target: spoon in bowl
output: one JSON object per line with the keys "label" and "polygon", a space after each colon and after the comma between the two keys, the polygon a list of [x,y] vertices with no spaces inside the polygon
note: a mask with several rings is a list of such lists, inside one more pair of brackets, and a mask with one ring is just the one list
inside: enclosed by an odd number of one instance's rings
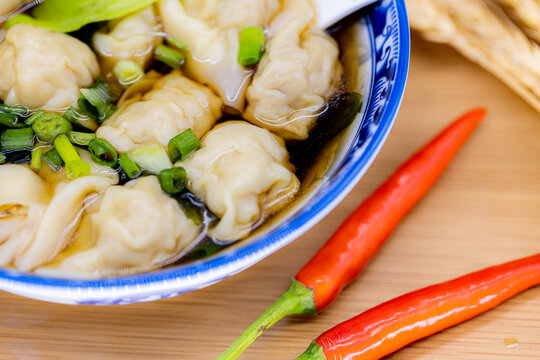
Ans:
{"label": "spoon in bowl", "polygon": [[325,29],[333,25],[343,18],[362,8],[377,1],[375,0],[312,0],[312,2],[315,7],[317,14],[317,24],[321,29]]}

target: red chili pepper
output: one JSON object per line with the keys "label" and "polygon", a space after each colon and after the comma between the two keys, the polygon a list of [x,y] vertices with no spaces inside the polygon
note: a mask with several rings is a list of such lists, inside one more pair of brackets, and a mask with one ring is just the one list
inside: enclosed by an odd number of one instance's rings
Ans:
{"label": "red chili pepper", "polygon": [[409,293],[384,303],[361,314],[325,332],[314,341],[305,353],[296,360],[351,360],[355,359],[370,360],[380,359],[415,341],[433,334],[469,319],[494,307],[517,294],[540,283],[540,253],[533,256],[478,271],[453,280]]}
{"label": "red chili pepper", "polygon": [[216,360],[234,359],[258,337],[271,326],[284,317],[293,314],[316,314],[328,306],[338,295],[341,290],[355,278],[375,254],[402,219],[432,186],[486,114],[485,109],[476,109],[462,116],[449,126],[408,160],[384,183],[352,213],[317,253],[300,271],[292,281],[288,290],[265,312],[222,354]]}

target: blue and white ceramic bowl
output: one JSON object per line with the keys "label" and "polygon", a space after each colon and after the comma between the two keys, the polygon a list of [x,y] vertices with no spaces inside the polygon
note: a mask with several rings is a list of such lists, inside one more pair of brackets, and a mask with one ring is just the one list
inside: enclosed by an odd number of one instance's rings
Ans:
{"label": "blue and white ceramic bowl", "polygon": [[125,304],[162,299],[205,287],[244,270],[294,240],[328,214],[348,193],[364,174],[378,153],[390,131],[401,101],[405,86],[408,69],[410,40],[407,16],[403,0],[384,0],[363,10],[363,16],[347,30],[346,36],[354,37],[354,45],[344,51],[351,51],[358,64],[352,75],[360,79],[356,90],[364,95],[363,110],[341,139],[336,150],[332,155],[322,176],[315,177],[314,183],[294,206],[254,236],[203,260],[143,274],[89,281],[57,279],[26,274],[14,270],[0,269],[0,289],[27,297],[54,302],[70,304],[93,304],[98,305]]}

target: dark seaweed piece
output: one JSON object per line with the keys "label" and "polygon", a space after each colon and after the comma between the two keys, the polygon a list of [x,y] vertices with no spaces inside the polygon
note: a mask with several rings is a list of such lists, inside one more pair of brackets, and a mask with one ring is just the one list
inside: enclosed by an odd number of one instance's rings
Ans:
{"label": "dark seaweed piece", "polygon": [[290,161],[296,168],[297,172],[297,176],[301,179],[305,176],[307,171],[312,167],[316,159],[316,157],[327,144],[353,122],[362,107],[362,97],[359,93],[353,92],[345,92],[337,95],[331,99],[326,109],[319,117],[315,126],[306,140],[288,143],[287,147],[290,155]]}
{"label": "dark seaweed piece", "polygon": [[223,245],[215,243],[212,239],[206,237],[206,240],[198,246],[193,249],[190,253],[187,259],[194,261],[195,260],[199,260],[210,256],[216,253],[229,245]]}
{"label": "dark seaweed piece", "polygon": [[218,217],[211,212],[206,206],[204,202],[201,198],[194,194],[186,190],[180,194],[174,197],[180,205],[186,216],[196,224],[199,225],[203,224],[208,227],[212,227],[218,221]]}
{"label": "dark seaweed piece", "polygon": [[31,161],[31,152],[29,151],[17,151],[13,152],[5,152],[5,153],[7,157],[7,162],[14,164],[29,164]]}
{"label": "dark seaweed piece", "polygon": [[90,47],[93,48],[92,39],[92,35],[99,30],[104,27],[107,23],[106,21],[91,23],[82,27],[82,28],[76,31],[70,33],[68,34],[72,36],[85,43]]}

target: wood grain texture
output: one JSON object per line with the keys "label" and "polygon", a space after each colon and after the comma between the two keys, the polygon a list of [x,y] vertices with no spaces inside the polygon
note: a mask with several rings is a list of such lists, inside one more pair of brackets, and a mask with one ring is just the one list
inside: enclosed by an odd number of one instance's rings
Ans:
{"label": "wood grain texture", "polygon": [[[118,307],[65,306],[35,301],[0,292],[0,359],[180,359],[201,360],[214,359],[254,319],[285,290],[290,279],[350,212],[405,159],[454,118],[468,109],[481,105],[489,108],[489,115],[433,189],[402,223],[364,273],[321,315],[315,318],[291,317],[273,327],[246,352],[241,359],[293,359],[305,349],[313,338],[330,327],[388,299],[430,284],[447,280],[484,267],[540,252],[540,116],[495,79],[451,50],[413,38],[411,70],[405,98],[395,126],[383,150],[366,175],[339,207],[310,231],[290,245],[242,273],[203,290],[162,301]],[[540,359],[540,288],[536,287],[468,322],[416,343],[392,355],[389,359],[493,360]],[[520,343],[512,348],[505,346],[505,338],[516,337]]]}

